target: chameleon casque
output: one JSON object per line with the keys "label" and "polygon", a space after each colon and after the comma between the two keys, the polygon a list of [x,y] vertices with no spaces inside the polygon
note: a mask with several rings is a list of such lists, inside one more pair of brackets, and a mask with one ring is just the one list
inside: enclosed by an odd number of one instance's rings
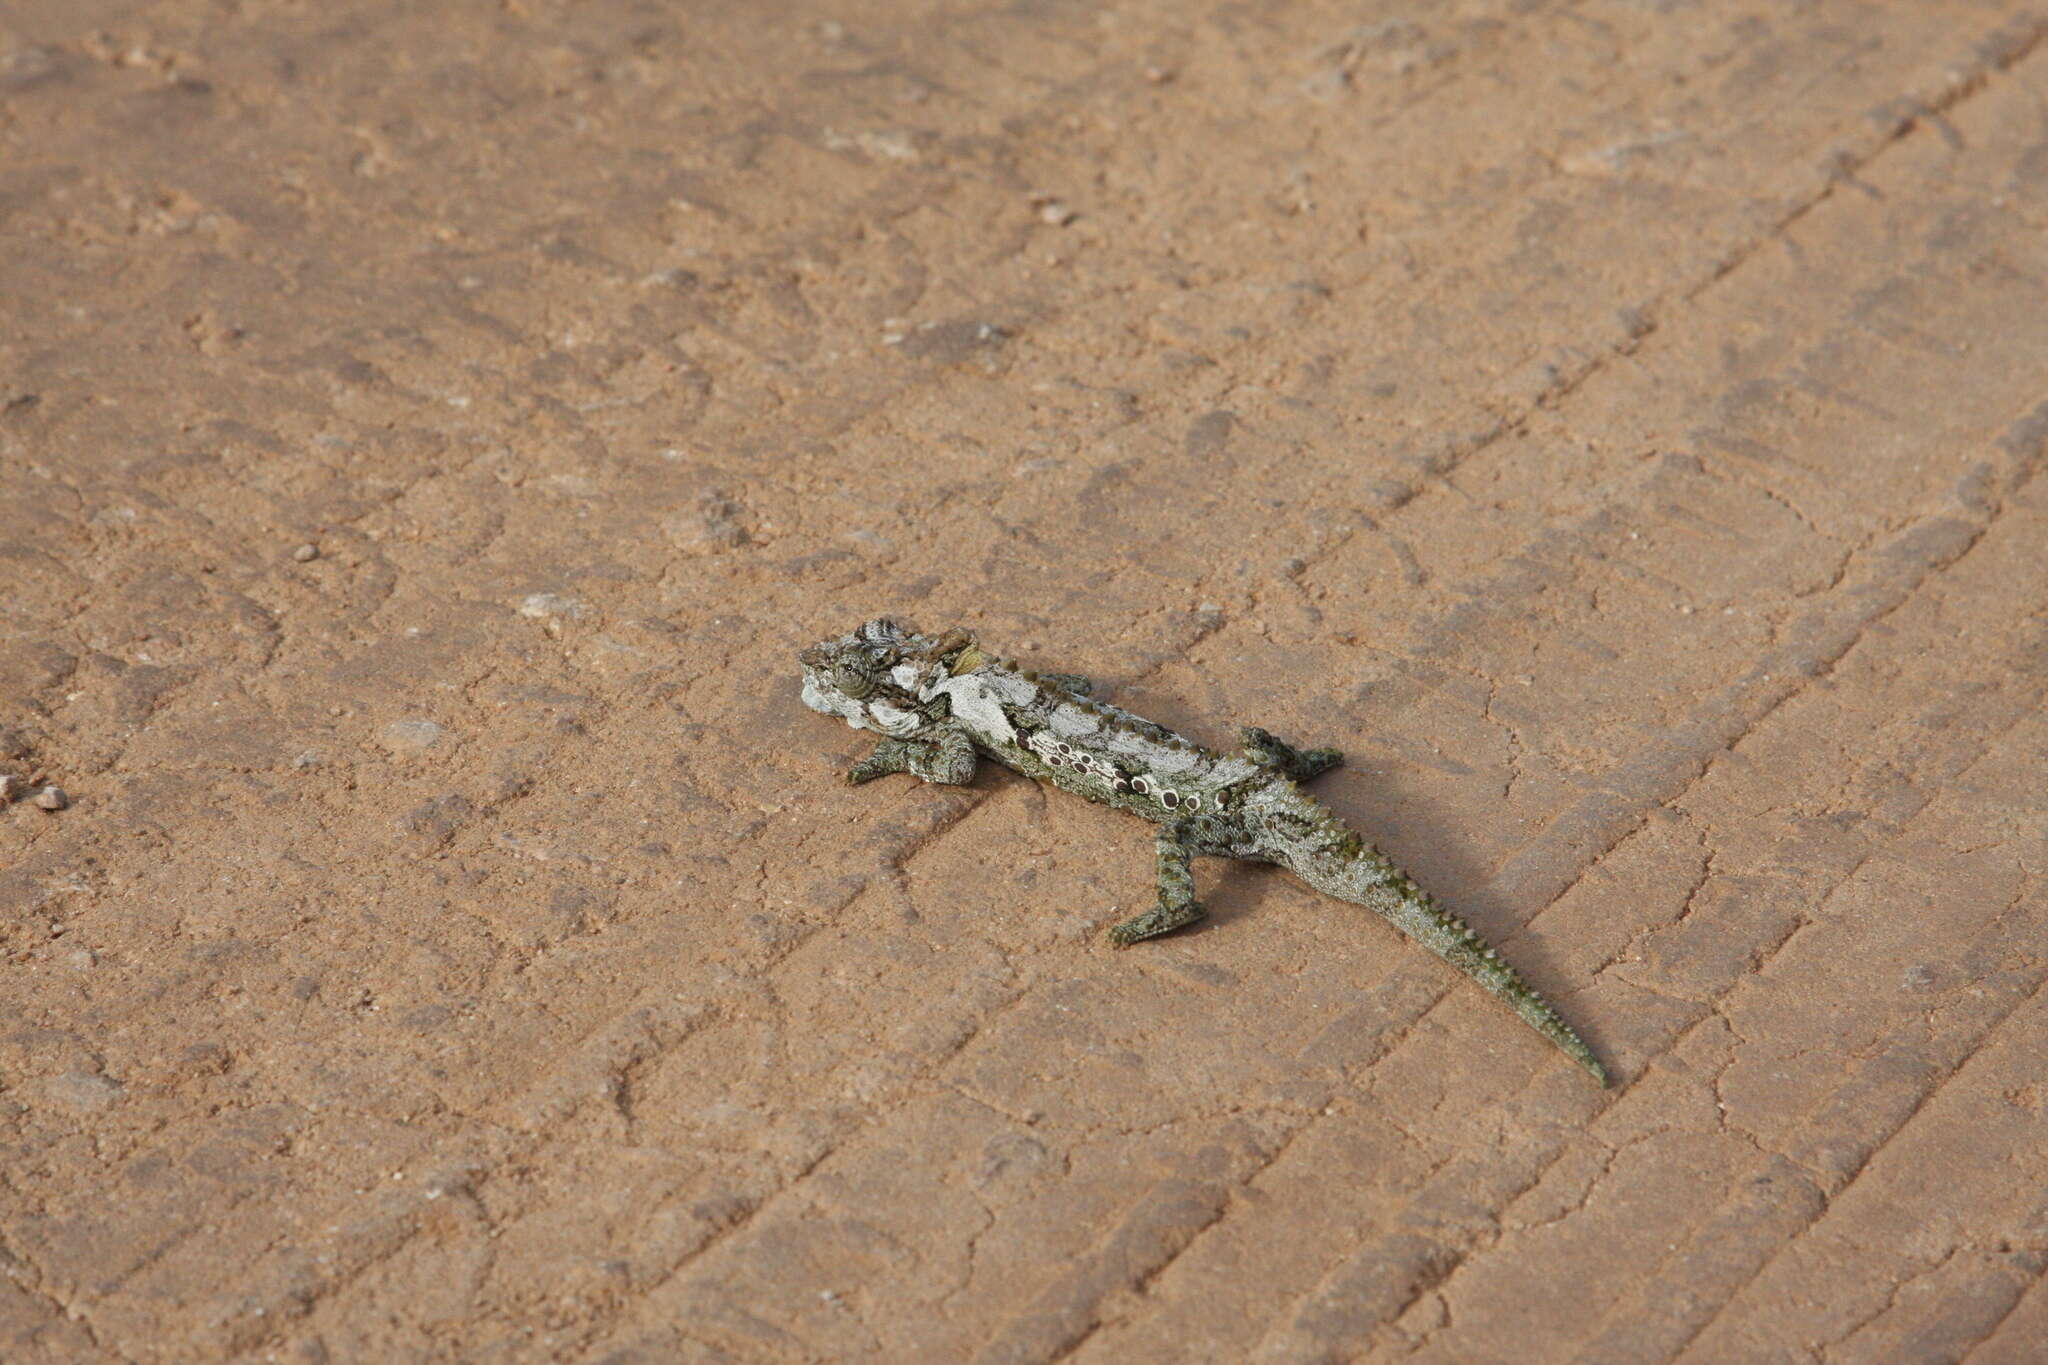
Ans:
{"label": "chameleon casque", "polygon": [[1258,728],[1245,728],[1239,752],[1219,755],[1155,723],[1093,698],[1093,684],[1078,675],[1033,672],[983,651],[970,633],[956,628],[930,638],[883,618],[801,651],[802,699],[811,708],[882,736],[871,754],[846,773],[851,784],[906,771],[930,783],[967,784],[981,756],[1059,789],[1142,816],[1156,825],[1158,905],[1111,928],[1109,938],[1121,947],[1195,923],[1205,914],[1195,897],[1189,861],[1198,855],[1278,864],[1321,892],[1370,908],[1479,983],[1605,1085],[1607,1077],[1599,1060],[1546,1001],[1470,929],[1298,785],[1339,765],[1337,749],[1296,749]]}

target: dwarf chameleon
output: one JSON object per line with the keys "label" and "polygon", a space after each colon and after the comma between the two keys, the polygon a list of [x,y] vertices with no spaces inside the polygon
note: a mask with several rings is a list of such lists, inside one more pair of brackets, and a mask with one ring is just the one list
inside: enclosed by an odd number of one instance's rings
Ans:
{"label": "dwarf chameleon", "polygon": [[957,628],[928,638],[885,618],[801,651],[803,701],[811,708],[882,736],[871,754],[847,772],[852,784],[903,771],[933,783],[962,784],[972,779],[978,757],[986,757],[1037,780],[1155,822],[1158,905],[1111,928],[1110,941],[1125,946],[1194,923],[1205,914],[1194,894],[1189,860],[1198,854],[1278,864],[1321,891],[1373,910],[1479,983],[1605,1085],[1606,1073],[1597,1058],[1548,1003],[1473,932],[1298,785],[1340,764],[1337,749],[1295,749],[1260,728],[1242,730],[1240,751],[1221,755],[1093,696],[1093,684],[1078,675],[1034,672],[983,651],[970,634]]}

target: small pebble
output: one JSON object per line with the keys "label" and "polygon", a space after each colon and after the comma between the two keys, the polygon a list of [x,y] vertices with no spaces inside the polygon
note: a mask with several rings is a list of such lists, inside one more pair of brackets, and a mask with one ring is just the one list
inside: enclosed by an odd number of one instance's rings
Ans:
{"label": "small pebble", "polygon": [[0,804],[9,803],[21,797],[26,789],[22,779],[12,773],[0,773]]}
{"label": "small pebble", "polygon": [[45,1081],[42,1088],[46,1098],[74,1111],[96,1111],[106,1109],[120,1098],[124,1088],[120,1082],[103,1076],[79,1071],[73,1071]]}
{"label": "small pebble", "polygon": [[520,615],[531,618],[542,619],[566,616],[575,619],[583,619],[591,614],[590,605],[579,599],[560,594],[543,592],[527,595],[520,603],[518,609]]}
{"label": "small pebble", "polygon": [[386,750],[396,755],[416,755],[426,752],[442,741],[446,734],[445,728],[436,722],[422,719],[412,719],[392,722],[383,727],[379,734],[379,741]]}
{"label": "small pebble", "polygon": [[1049,200],[1040,205],[1037,214],[1043,223],[1054,226],[1066,226],[1075,220],[1077,213],[1063,202],[1058,200]]}
{"label": "small pebble", "polygon": [[311,543],[303,543],[296,547],[292,553],[293,560],[300,563],[310,562],[318,557],[319,553],[318,547]]}
{"label": "small pebble", "polygon": [[33,798],[34,805],[46,811],[57,811],[65,809],[68,805],[68,797],[60,787],[53,784],[44,786]]}

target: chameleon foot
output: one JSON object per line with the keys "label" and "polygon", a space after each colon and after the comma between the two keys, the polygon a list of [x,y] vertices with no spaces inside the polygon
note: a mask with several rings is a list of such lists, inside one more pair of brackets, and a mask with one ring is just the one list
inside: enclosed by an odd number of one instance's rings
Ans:
{"label": "chameleon foot", "polygon": [[860,785],[883,776],[906,771],[908,766],[906,758],[900,751],[878,747],[877,751],[855,765],[845,773],[845,781],[850,785]]}
{"label": "chameleon foot", "polygon": [[1276,770],[1296,782],[1309,780],[1341,765],[1343,758],[1342,751],[1334,748],[1297,749],[1259,727],[1247,727],[1240,731],[1245,756],[1258,765]]}
{"label": "chameleon foot", "polygon": [[949,727],[938,732],[929,740],[881,739],[870,754],[846,773],[845,779],[849,785],[859,785],[885,775],[907,772],[925,781],[954,785],[965,784],[973,779],[975,757],[971,742],[964,733]]}
{"label": "chameleon foot", "polygon": [[1207,913],[1199,904],[1190,904],[1173,909],[1162,905],[1118,924],[1111,929],[1108,936],[1112,944],[1120,947],[1170,932],[1203,919]]}

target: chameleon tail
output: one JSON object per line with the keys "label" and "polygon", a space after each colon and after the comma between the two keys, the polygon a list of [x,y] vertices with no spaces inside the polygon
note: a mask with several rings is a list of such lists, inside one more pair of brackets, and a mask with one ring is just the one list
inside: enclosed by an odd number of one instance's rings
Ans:
{"label": "chameleon tail", "polygon": [[[1394,864],[1347,830],[1330,845],[1290,849],[1282,864],[1308,884],[1328,894],[1373,910],[1480,984],[1587,1070],[1603,1087],[1609,1082],[1603,1065],[1556,1011],[1462,920],[1439,905]],[[1328,828],[1342,830],[1333,817],[1327,817]]]}

